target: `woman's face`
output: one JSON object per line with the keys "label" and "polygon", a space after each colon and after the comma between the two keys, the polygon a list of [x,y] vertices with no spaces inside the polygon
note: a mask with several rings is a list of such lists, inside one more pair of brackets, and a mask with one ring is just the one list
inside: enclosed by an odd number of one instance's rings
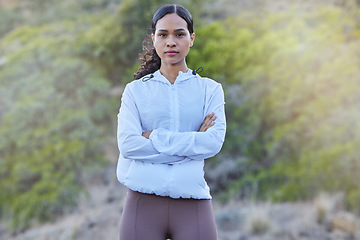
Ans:
{"label": "woman's face", "polygon": [[195,34],[190,34],[188,30],[186,21],[179,16],[175,13],[166,15],[157,21],[155,33],[152,36],[153,43],[157,53],[161,60],[162,65],[165,64],[169,64],[173,65],[185,63],[185,59],[192,45],[195,38]]}

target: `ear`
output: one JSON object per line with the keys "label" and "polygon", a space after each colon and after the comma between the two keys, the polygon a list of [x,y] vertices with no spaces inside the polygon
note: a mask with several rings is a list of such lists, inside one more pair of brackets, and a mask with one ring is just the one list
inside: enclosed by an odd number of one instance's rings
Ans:
{"label": "ear", "polygon": [[151,34],[152,41],[153,45],[155,40],[154,34]]}
{"label": "ear", "polygon": [[192,47],[195,39],[195,33],[192,33],[190,36],[190,47]]}

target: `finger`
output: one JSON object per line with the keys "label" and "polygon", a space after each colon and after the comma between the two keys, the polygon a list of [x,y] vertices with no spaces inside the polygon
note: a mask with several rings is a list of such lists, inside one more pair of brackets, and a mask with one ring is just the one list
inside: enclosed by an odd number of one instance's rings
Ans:
{"label": "finger", "polygon": [[205,132],[211,127],[215,124],[213,123],[209,123],[211,124],[206,125],[203,130],[203,132]]}
{"label": "finger", "polygon": [[216,123],[213,121],[209,121],[205,126],[205,131],[214,125]]}
{"label": "finger", "polygon": [[213,112],[208,114],[207,114],[204,119],[200,127],[199,132],[204,132],[209,128],[214,125],[214,122],[216,118],[216,116]]}
{"label": "finger", "polygon": [[203,123],[200,127],[199,132],[202,132],[206,131],[206,126],[205,128],[206,123],[205,125],[204,122]]}
{"label": "finger", "polygon": [[203,122],[203,125],[207,125],[212,121],[210,116],[209,116],[205,118]]}
{"label": "finger", "polygon": [[203,123],[200,128],[199,131],[200,132],[205,132],[207,130],[208,126],[208,124],[207,123]]}
{"label": "finger", "polygon": [[212,112],[206,120],[208,123],[214,121],[216,119],[216,115],[213,113]]}

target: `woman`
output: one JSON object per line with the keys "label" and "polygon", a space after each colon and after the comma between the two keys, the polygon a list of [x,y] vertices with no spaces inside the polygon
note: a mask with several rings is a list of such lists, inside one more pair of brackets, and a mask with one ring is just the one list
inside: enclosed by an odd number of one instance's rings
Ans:
{"label": "woman", "polygon": [[169,238],[175,240],[217,240],[217,236],[209,188],[204,178],[204,159],[214,156],[220,151],[224,140],[226,126],[224,108],[224,95],[221,85],[210,79],[201,77],[194,71],[188,69],[185,58],[194,42],[195,36],[191,14],[183,7],[179,5],[164,5],[154,15],[152,25],[152,40],[154,48],[145,53],[144,62],[135,75],[136,80],[128,84],[123,93],[121,107],[118,116],[118,143],[120,154],[117,169],[118,180],[129,189],[125,200],[120,229],[120,240],[163,240]]}

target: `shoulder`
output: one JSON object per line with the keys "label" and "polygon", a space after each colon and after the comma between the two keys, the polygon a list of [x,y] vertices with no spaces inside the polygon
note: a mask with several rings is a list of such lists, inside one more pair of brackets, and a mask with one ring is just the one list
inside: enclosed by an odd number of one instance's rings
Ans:
{"label": "shoulder", "polygon": [[155,76],[153,74],[149,74],[145,76],[143,76],[143,77],[139,79],[133,80],[131,82],[127,83],[125,89],[132,90],[142,87],[145,84],[143,83],[149,82],[147,81],[151,79]]}
{"label": "shoulder", "polygon": [[139,85],[139,80],[133,80],[125,85],[122,95],[122,99],[124,100],[125,99],[131,98],[129,99],[134,99],[136,95],[136,92],[138,92],[140,88]]}
{"label": "shoulder", "polygon": [[127,83],[124,89],[123,95],[139,100],[140,98],[144,98],[146,96],[150,96],[153,89],[158,87],[156,83],[157,83],[156,78],[153,74],[149,74],[139,79],[133,80],[131,82]]}
{"label": "shoulder", "polygon": [[206,77],[201,77],[203,80],[204,81],[209,85],[212,86],[220,86],[222,85],[218,82],[210,78]]}
{"label": "shoulder", "polygon": [[221,91],[222,91],[222,87],[221,83],[218,82],[213,79],[206,77],[202,77],[198,75],[198,77],[205,85],[208,92]]}

